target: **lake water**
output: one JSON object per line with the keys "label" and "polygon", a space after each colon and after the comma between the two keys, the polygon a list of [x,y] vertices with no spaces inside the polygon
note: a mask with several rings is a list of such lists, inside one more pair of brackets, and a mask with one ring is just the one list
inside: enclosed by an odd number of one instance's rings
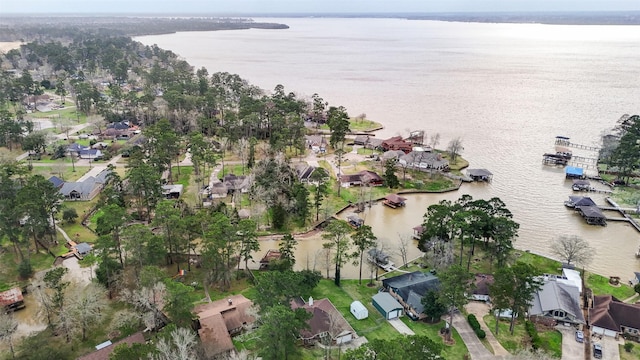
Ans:
{"label": "lake water", "polygon": [[[471,168],[488,168],[494,175],[492,184],[466,184],[456,193],[410,196],[407,208],[395,211],[376,205],[364,215],[379,237],[395,241],[399,233],[411,235],[411,228],[420,223],[427,207],[441,199],[456,199],[466,192],[477,198],[501,197],[521,225],[516,247],[546,254],[553,239],[560,234],[578,235],[589,241],[597,253],[588,269],[604,275],[617,275],[627,280],[640,266],[634,254],[640,244],[640,235],[628,225],[610,222],[607,227],[590,226],[562,204],[572,192],[562,169],[542,166],[541,154],[554,150],[555,135],[569,136],[574,143],[597,146],[601,132],[611,128],[622,114],[640,112],[640,26],[569,26],[557,25],[456,23],[394,19],[350,19],[310,18],[305,19],[260,19],[289,24],[289,30],[255,30],[183,33],[135,38],[142,43],[172,50],[197,68],[204,66],[210,72],[225,71],[237,74],[268,91],[280,84],[306,98],[317,92],[332,105],[344,105],[352,116],[362,113],[386,126],[377,136],[407,135],[410,130],[425,130],[428,136],[438,132],[441,136],[440,148],[444,148],[451,139],[461,136],[464,147],[463,156],[470,161]],[[320,246],[316,242],[301,245],[300,254],[312,253]],[[595,195],[594,200],[603,204],[604,196]]]}

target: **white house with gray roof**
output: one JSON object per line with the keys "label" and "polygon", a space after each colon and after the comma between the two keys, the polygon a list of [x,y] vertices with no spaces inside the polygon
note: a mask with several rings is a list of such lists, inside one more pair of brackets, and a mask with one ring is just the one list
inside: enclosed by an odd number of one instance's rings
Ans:
{"label": "white house with gray roof", "polygon": [[541,288],[534,296],[529,309],[529,316],[538,316],[553,319],[561,323],[580,324],[585,324],[585,320],[580,305],[580,290],[575,286],[564,281],[556,281],[556,279],[547,277],[543,279],[543,284]]}

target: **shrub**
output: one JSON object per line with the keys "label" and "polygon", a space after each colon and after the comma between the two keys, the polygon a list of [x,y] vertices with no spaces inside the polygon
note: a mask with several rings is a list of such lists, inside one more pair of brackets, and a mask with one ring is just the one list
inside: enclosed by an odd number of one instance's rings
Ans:
{"label": "shrub", "polygon": [[531,344],[533,349],[536,350],[541,348],[542,346],[542,340],[538,334],[535,324],[529,321],[525,321],[525,329],[531,340]]}
{"label": "shrub", "polygon": [[626,352],[631,352],[634,346],[634,344],[629,342],[627,342],[624,344],[624,348]]}
{"label": "shrub", "polygon": [[479,339],[483,339],[487,336],[486,335],[485,331],[481,329],[481,327],[475,315],[471,314],[467,315],[467,319],[471,327],[474,331],[478,337]]}
{"label": "shrub", "polygon": [[19,264],[18,269],[19,276],[23,279],[27,279],[32,275],[33,271],[31,264],[29,260],[24,260]]}

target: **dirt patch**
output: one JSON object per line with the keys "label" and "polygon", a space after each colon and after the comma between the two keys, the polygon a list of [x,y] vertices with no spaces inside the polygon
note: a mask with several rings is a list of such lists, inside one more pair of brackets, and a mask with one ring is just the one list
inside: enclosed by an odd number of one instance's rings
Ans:
{"label": "dirt patch", "polygon": [[84,268],[80,267],[79,263],[77,258],[73,257],[63,261],[62,265],[69,270],[67,275],[70,280],[79,284],[88,285],[92,280],[95,276],[95,266],[88,267]]}

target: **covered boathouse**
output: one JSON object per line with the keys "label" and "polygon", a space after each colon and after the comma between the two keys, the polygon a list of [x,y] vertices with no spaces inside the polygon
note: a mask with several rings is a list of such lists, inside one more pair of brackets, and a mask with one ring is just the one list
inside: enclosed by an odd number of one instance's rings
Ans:
{"label": "covered boathouse", "polygon": [[493,174],[489,171],[486,169],[468,169],[467,172],[470,178],[474,181],[483,181],[490,182],[492,179]]}
{"label": "covered boathouse", "polygon": [[602,213],[601,209],[596,206],[576,206],[576,209],[586,221],[589,225],[600,225],[605,226],[607,225],[606,220],[606,216]]}
{"label": "covered boathouse", "polygon": [[565,169],[565,175],[567,179],[582,179],[585,177],[583,168],[575,167],[571,166],[567,166]]}
{"label": "covered boathouse", "polygon": [[390,194],[385,197],[385,199],[384,197],[383,204],[392,208],[402,207],[406,205],[405,204],[406,198],[400,196],[396,194]]}

